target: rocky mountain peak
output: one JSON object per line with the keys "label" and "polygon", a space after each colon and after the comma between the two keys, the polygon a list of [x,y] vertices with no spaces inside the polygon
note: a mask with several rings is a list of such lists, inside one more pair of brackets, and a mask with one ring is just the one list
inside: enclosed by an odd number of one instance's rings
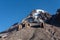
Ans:
{"label": "rocky mountain peak", "polygon": [[[59,26],[60,24],[59,24],[59,21],[60,21],[60,9],[57,10],[57,14],[54,15],[50,15],[47,11],[41,9],[35,9],[35,10],[32,10],[32,12],[27,17],[23,19],[21,23],[16,23],[12,25],[12,27],[10,27],[9,29],[0,33],[0,40],[60,40],[60,26]],[[59,26],[59,27],[58,27]]]}

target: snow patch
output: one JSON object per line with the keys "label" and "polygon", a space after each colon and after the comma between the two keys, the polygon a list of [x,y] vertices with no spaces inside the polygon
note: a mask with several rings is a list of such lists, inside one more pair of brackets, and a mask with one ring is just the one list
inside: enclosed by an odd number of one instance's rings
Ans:
{"label": "snow patch", "polygon": [[40,12],[44,13],[47,12],[41,9],[36,9],[36,12],[39,13]]}

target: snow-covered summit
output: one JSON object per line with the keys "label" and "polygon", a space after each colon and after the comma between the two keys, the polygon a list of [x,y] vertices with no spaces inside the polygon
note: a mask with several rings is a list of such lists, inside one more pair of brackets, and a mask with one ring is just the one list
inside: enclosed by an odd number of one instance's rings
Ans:
{"label": "snow-covered summit", "polygon": [[36,9],[36,12],[39,13],[40,12],[45,13],[47,11],[40,9]]}
{"label": "snow-covered summit", "polygon": [[40,12],[45,13],[46,13],[46,11],[41,9],[37,9],[34,11],[36,11],[33,15],[34,18],[37,18],[42,15],[39,15],[42,13]]}

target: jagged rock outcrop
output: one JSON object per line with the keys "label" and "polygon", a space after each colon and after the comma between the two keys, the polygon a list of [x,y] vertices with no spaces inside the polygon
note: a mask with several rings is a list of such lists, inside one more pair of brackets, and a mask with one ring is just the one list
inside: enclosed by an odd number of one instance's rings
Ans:
{"label": "jagged rock outcrop", "polygon": [[[55,15],[51,15],[46,11],[39,9],[35,10],[34,10],[29,14],[31,15],[28,15],[25,19],[24,18],[20,24],[18,23],[14,23],[16,24],[12,25],[12,27],[5,31],[0,33],[0,40],[60,40],[60,26],[58,21],[60,21],[60,11],[56,11],[59,13]],[[58,25],[57,26],[57,24],[58,24]]]}

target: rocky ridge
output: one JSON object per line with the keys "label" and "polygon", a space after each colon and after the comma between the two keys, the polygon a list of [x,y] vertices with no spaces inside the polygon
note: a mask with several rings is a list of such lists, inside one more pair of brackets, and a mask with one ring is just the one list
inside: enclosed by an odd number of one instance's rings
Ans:
{"label": "rocky ridge", "polygon": [[23,19],[21,23],[16,23],[12,25],[12,27],[7,30],[0,33],[0,40],[60,40],[60,19],[59,21],[60,17],[60,9],[58,9],[56,14],[55,15],[51,15],[46,11],[39,9],[35,10],[34,10],[29,14],[31,15],[29,15],[24,19]]}

